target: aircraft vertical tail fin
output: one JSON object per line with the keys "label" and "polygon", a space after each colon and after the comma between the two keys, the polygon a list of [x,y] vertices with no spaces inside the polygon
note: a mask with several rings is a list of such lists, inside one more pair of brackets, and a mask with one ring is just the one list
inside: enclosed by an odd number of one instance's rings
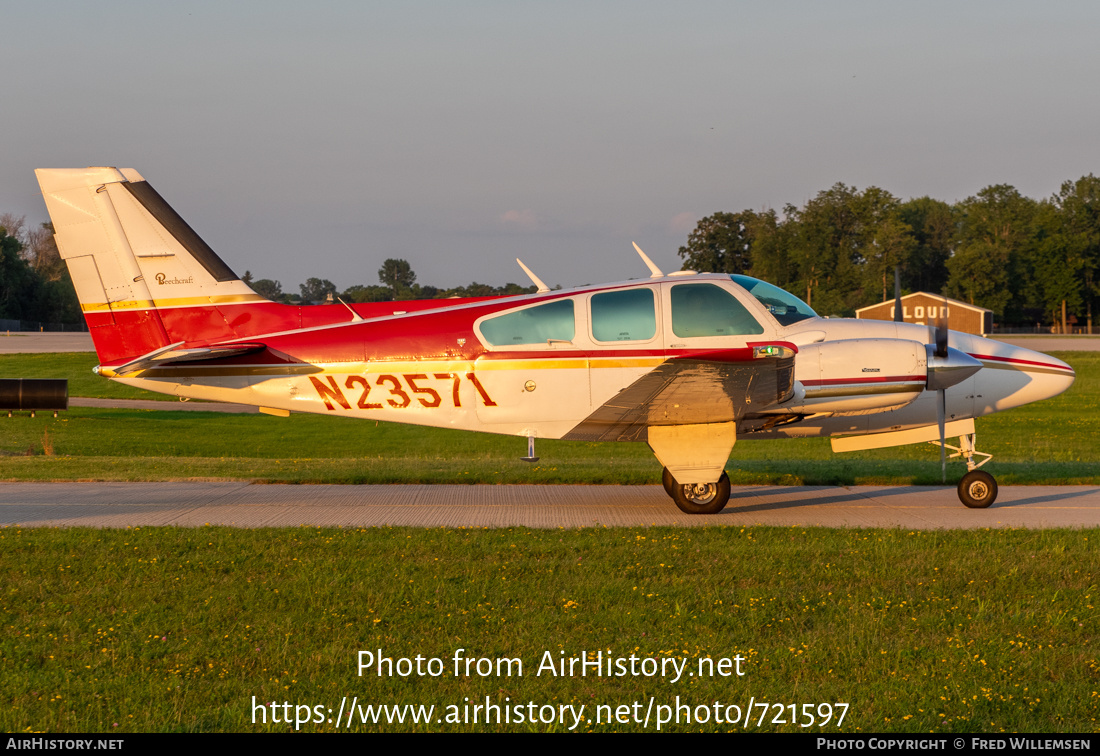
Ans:
{"label": "aircraft vertical tail fin", "polygon": [[135,170],[109,167],[93,167],[82,169],[39,169],[35,171],[53,224],[60,256],[66,262],[102,365],[118,364],[175,343],[207,342],[237,336],[218,305],[263,301],[214,252]]}

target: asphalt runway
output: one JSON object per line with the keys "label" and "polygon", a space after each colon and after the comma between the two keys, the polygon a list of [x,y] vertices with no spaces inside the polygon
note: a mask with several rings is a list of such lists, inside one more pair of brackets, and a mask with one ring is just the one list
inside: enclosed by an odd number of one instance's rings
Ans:
{"label": "asphalt runway", "polygon": [[20,332],[2,331],[0,335],[0,354],[25,353],[78,352],[94,352],[94,347],[90,334],[83,332]]}
{"label": "asphalt runway", "polygon": [[246,528],[312,526],[337,527],[494,527],[571,528],[613,526],[753,526],[942,529],[1100,527],[1100,486],[1002,486],[997,502],[987,510],[969,510],[959,502],[954,487],[791,487],[757,486],[735,487],[728,507],[716,516],[686,516],[674,507],[660,486],[321,485],[263,485],[244,482],[185,482],[145,483],[0,483],[0,527],[124,527],[221,525]]}

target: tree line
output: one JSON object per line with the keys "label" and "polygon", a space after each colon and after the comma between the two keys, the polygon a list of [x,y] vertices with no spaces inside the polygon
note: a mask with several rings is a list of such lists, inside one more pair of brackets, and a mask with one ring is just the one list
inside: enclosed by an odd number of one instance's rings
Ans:
{"label": "tree line", "polygon": [[[892,298],[895,266],[899,269],[903,292],[924,291],[940,294],[993,310],[1000,325],[1019,326],[1060,322],[1063,301],[1071,319],[1090,324],[1100,288],[1100,180],[1091,175],[1065,182],[1054,196],[1039,201],[1024,196],[1008,184],[992,185],[953,205],[927,196],[905,201],[874,185],[861,191],[839,182],[799,207],[788,203],[782,210],[719,212],[701,219],[678,252],[686,268],[704,272],[743,273],[767,280],[804,298],[819,314],[851,317],[857,308]],[[80,321],[80,308],[66,268],[57,251],[49,223],[32,228],[21,217],[0,214],[0,318],[68,324]],[[390,258],[378,270],[378,284],[355,284],[341,291],[328,279],[310,278],[296,292],[284,292],[279,280],[255,279],[249,270],[242,277],[255,291],[273,301],[310,305],[326,301],[365,302],[532,293],[536,287],[510,283],[498,287],[477,283],[449,288],[419,284],[408,261]]]}
{"label": "tree line", "polygon": [[312,277],[299,286],[300,294],[284,292],[280,281],[268,279],[254,279],[250,270],[241,277],[253,290],[271,301],[300,304],[317,304],[339,299],[345,302],[363,303],[420,299],[440,299],[452,297],[474,297],[535,293],[536,286],[523,287],[512,282],[499,287],[473,282],[466,286],[447,288],[417,284],[415,274],[406,260],[390,258],[384,261],[378,272],[379,285],[355,284],[340,292],[335,284],[329,280]]}
{"label": "tree line", "polygon": [[54,241],[52,225],[29,226],[24,218],[0,213],[0,319],[31,321],[44,324],[73,324],[81,322],[81,309],[65,264],[61,259]]}
{"label": "tree line", "polygon": [[852,317],[856,309],[892,298],[895,266],[899,269],[903,293],[926,290],[993,310],[999,323],[1012,326],[1060,323],[1062,302],[1079,323],[1090,322],[1100,288],[1100,180],[1091,175],[1065,182],[1058,193],[1044,200],[1029,199],[1008,184],[991,185],[954,205],[927,196],[904,201],[873,185],[861,191],[839,182],[799,207],[789,204],[781,210],[719,212],[701,219],[679,251],[686,269],[711,272],[743,273],[767,280],[804,298],[819,314]]}

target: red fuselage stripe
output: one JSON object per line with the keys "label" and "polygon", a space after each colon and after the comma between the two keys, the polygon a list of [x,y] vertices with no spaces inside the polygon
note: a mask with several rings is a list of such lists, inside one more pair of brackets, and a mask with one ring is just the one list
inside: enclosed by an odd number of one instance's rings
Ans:
{"label": "red fuselage stripe", "polygon": [[1014,358],[980,354],[969,354],[977,360],[985,360],[1020,365],[1026,365],[1073,372],[1072,369],[1064,365],[1060,365],[1036,361],[1025,360]]}

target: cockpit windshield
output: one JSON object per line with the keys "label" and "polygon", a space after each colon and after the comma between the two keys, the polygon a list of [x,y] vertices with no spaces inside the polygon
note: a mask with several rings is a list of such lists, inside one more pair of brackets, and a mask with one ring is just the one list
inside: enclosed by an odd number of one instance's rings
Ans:
{"label": "cockpit windshield", "polygon": [[735,274],[730,278],[755,297],[781,325],[787,326],[809,318],[817,317],[816,313],[805,303],[793,295],[769,283],[743,275]]}

